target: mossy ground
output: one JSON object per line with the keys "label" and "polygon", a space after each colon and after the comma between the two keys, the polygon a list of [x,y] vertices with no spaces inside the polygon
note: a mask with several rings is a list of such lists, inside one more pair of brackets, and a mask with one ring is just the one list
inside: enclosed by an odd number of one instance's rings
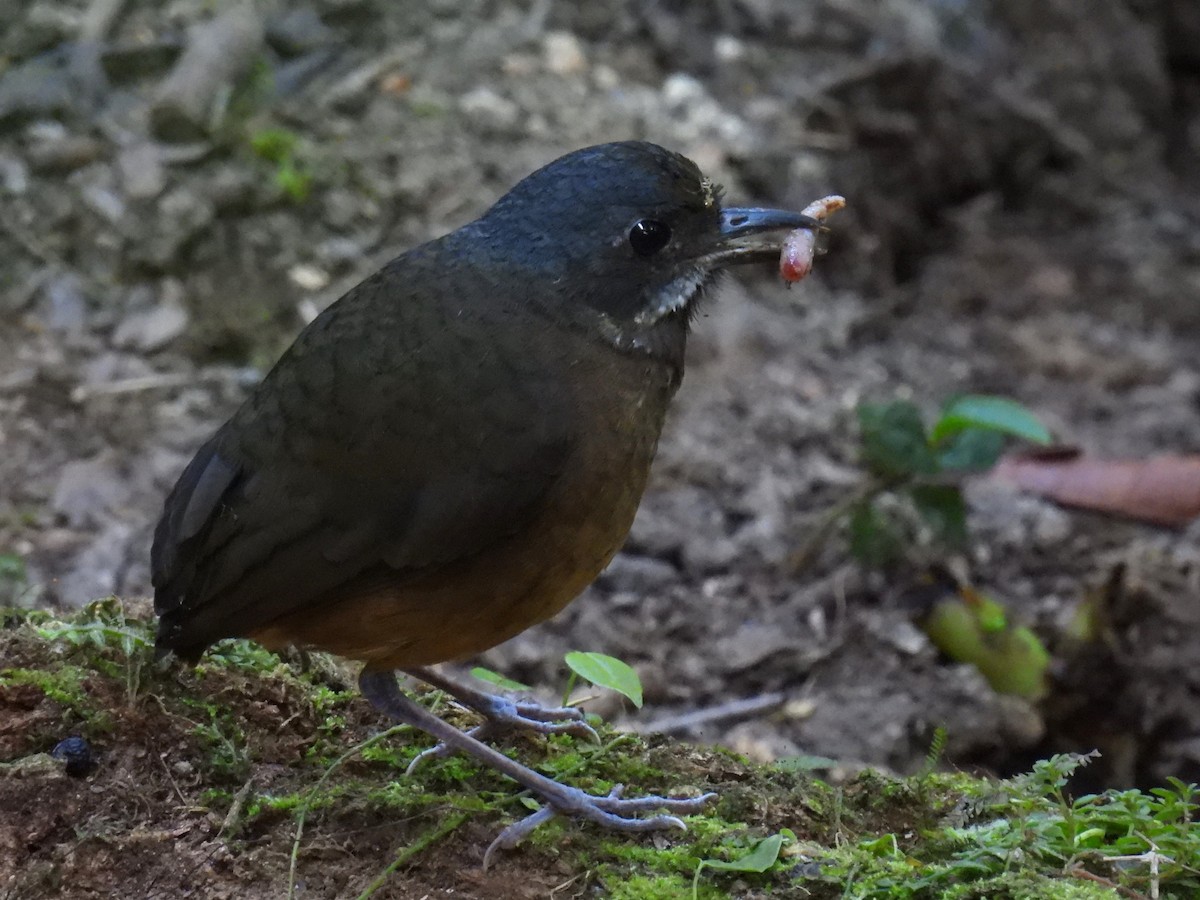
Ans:
{"label": "mossy ground", "polygon": [[[602,793],[619,782],[647,791],[692,794],[715,789],[721,797],[706,814],[688,819],[689,832],[628,837],[556,819],[482,872],[482,852],[501,827],[527,811],[512,783],[462,757],[433,760],[407,778],[403,768],[430,741],[406,728],[354,750],[388,726],[355,691],[353,671],[323,657],[287,661],[243,641],[220,644],[195,669],[153,662],[149,619],[109,600],[62,621],[44,613],[10,613],[0,636],[0,897],[286,897],[488,897],[604,896],[634,900],[683,897],[812,897],[1095,898],[1112,896],[1116,884],[1136,897],[1149,888],[1149,867],[1135,861],[1120,869],[1102,860],[1115,833],[1134,830],[1135,815],[1158,816],[1177,862],[1159,863],[1161,897],[1195,896],[1195,856],[1199,841],[1189,798],[1135,812],[1137,797],[1125,797],[1128,823],[1110,811],[1111,829],[1071,823],[1070,803],[1047,801],[1056,771],[1009,800],[997,785],[954,773],[901,780],[867,772],[834,786],[795,766],[755,766],[727,752],[602,730],[599,746],[563,738],[518,740],[506,749],[550,776]],[[734,860],[749,853],[761,839],[784,833],[779,858],[762,873],[696,870],[702,859]],[[96,753],[88,774],[73,778],[44,755],[70,734],[84,738]],[[459,716],[437,692],[422,697],[453,720]],[[1069,823],[1078,853],[1055,857]]]}

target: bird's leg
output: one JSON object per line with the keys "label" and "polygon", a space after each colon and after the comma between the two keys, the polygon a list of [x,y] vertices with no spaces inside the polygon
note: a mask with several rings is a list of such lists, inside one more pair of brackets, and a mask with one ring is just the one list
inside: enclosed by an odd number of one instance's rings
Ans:
{"label": "bird's leg", "polygon": [[[569,707],[545,707],[533,702],[519,702],[500,695],[488,693],[462,684],[428,667],[405,669],[406,674],[421,680],[450,695],[463,705],[479,713],[486,720],[467,733],[479,741],[490,740],[515,730],[527,730],[545,734],[565,733],[599,742],[597,733],[585,720],[582,711]],[[453,748],[444,741],[420,754],[410,764],[407,774],[411,774],[422,762],[431,757],[443,757],[453,752]]]}
{"label": "bird's leg", "polygon": [[563,785],[528,768],[442,720],[405,696],[400,690],[393,672],[363,670],[359,680],[362,693],[377,709],[402,722],[425,731],[443,744],[466,753],[511,778],[540,797],[547,804],[542,809],[509,826],[492,842],[484,856],[485,869],[495,851],[515,847],[538,826],[558,814],[584,819],[615,830],[634,832],[643,832],[686,827],[676,815],[658,815],[638,819],[637,814],[658,810],[681,815],[698,812],[717,795],[711,793],[688,799],[651,796],[633,799],[621,798],[622,786],[618,785],[606,796],[591,795],[577,788]]}

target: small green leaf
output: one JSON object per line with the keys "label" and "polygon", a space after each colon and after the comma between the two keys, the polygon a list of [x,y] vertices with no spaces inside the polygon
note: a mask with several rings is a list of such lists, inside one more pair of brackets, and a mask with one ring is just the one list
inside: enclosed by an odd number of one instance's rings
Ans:
{"label": "small green leaf", "polygon": [[968,428],[979,428],[994,431],[1040,444],[1048,444],[1051,440],[1051,434],[1032,413],[1019,403],[1002,397],[979,395],[966,395],[953,400],[946,408],[942,416],[932,429],[929,442],[937,444],[946,438]]}
{"label": "small green leaf", "polygon": [[23,582],[26,580],[26,571],[24,561],[20,556],[4,554],[0,556],[0,580],[16,581]]}
{"label": "small green leaf", "polygon": [[865,464],[876,474],[887,477],[904,477],[914,475],[933,475],[939,470],[937,460],[929,444],[919,410],[914,404],[903,400],[884,404],[860,404],[857,411],[862,435],[862,453]]}
{"label": "small green leaf", "polygon": [[1044,646],[1033,632],[1022,626],[1014,626],[1007,622],[1003,607],[991,599],[976,599],[969,603],[959,599],[948,599],[936,605],[923,624],[924,629],[936,646],[944,653],[957,661],[971,663],[981,672],[995,691],[1035,699],[1045,696],[1050,658]]}
{"label": "small green leaf", "polygon": [[893,833],[886,833],[876,838],[863,841],[858,844],[858,848],[880,858],[901,855],[896,837]]}
{"label": "small green leaf", "polygon": [[481,680],[494,685],[504,690],[516,692],[527,692],[532,690],[529,686],[519,683],[491,670],[476,666],[469,671],[471,675]]}
{"label": "small green leaf", "polygon": [[947,485],[915,485],[909,491],[918,512],[931,529],[938,540],[956,547],[966,546],[967,541],[966,508],[962,493],[958,487]]}
{"label": "small green leaf", "polygon": [[268,128],[257,132],[250,137],[250,146],[254,153],[261,158],[276,163],[282,162],[292,154],[298,142],[298,137],[296,133],[283,129]]}
{"label": "small green leaf", "polygon": [[898,560],[902,555],[902,541],[898,532],[871,502],[864,502],[854,507],[849,523],[849,548],[852,555],[862,564],[869,567],[882,567]]}
{"label": "small green leaf", "polygon": [[983,472],[993,467],[1003,451],[1006,439],[1002,432],[975,427],[968,427],[948,437],[937,449],[937,458],[940,468],[945,471]]}
{"label": "small green leaf", "polygon": [[760,873],[766,871],[777,861],[784,839],[782,834],[775,834],[761,840],[749,854],[732,861],[712,860],[708,859],[701,861],[701,865],[709,868],[730,871]]}
{"label": "small green leaf", "polygon": [[573,651],[565,655],[564,660],[570,669],[584,679],[597,686],[613,690],[627,697],[638,708],[642,707],[643,697],[642,686],[636,672],[623,661],[601,653]]}

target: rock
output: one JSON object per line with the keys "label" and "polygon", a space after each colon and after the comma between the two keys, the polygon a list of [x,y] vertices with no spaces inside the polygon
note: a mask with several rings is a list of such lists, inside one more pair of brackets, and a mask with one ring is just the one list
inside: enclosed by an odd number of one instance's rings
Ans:
{"label": "rock", "polygon": [[78,372],[81,384],[92,387],[122,380],[150,377],[155,373],[153,367],[140,356],[124,353],[105,352],[87,360],[79,367]]}
{"label": "rock", "polygon": [[220,165],[209,178],[206,190],[206,195],[216,211],[223,215],[242,215],[253,211],[261,203],[262,189],[262,179],[257,177],[247,167],[235,165]]}
{"label": "rock", "polygon": [[688,571],[697,574],[708,574],[727,571],[741,552],[737,542],[727,537],[713,537],[703,534],[689,535],[685,540],[682,551],[683,562]]}
{"label": "rock", "polygon": [[136,79],[153,77],[169,69],[183,50],[183,42],[173,37],[162,38],[155,37],[147,40],[136,40],[105,45],[102,49],[100,61],[106,75],[115,82],[131,81]]}
{"label": "rock", "polygon": [[42,298],[37,307],[37,315],[48,329],[63,334],[77,334],[83,331],[87,322],[88,302],[84,293],[81,279],[73,273],[67,273],[52,278],[42,288]]}
{"label": "rock", "polygon": [[210,21],[194,26],[189,33],[187,47],[166,79],[162,82],[150,111],[151,126],[155,137],[168,142],[188,142],[204,139],[223,116],[223,105],[236,82],[249,70],[261,52],[263,41],[263,23],[253,3],[243,2],[232,5]]}
{"label": "rock", "polygon": [[167,291],[168,295],[162,302],[150,309],[133,313],[118,325],[112,337],[112,345],[117,348],[149,353],[162,349],[185,332],[191,318],[177,296],[181,291]]}
{"label": "rock", "polygon": [[26,150],[26,158],[32,171],[41,174],[65,174],[82,167],[98,159],[103,153],[104,145],[93,137],[86,135],[66,135],[60,138],[40,141],[31,144]]}
{"label": "rock", "polygon": [[39,56],[6,71],[0,78],[0,124],[13,120],[25,120],[38,117],[52,117],[63,113],[73,108],[75,101],[72,80],[58,54]]}
{"label": "rock", "polygon": [[598,578],[598,584],[618,592],[628,592],[637,597],[660,589],[678,580],[679,574],[674,566],[661,560],[649,557],[619,553]]}
{"label": "rock", "polygon": [[48,753],[39,753],[7,762],[0,763],[0,777],[49,779],[66,777],[64,767]]}
{"label": "rock", "polygon": [[[97,598],[114,594],[120,586],[120,576],[127,566],[127,558],[130,552],[133,530],[127,523],[112,521],[97,534],[86,541],[81,550],[72,553],[70,557],[44,569],[55,574],[51,590],[58,602],[72,606],[81,606]],[[141,553],[145,548],[138,548]]]}
{"label": "rock", "polygon": [[334,36],[334,31],[323,23],[319,15],[312,7],[305,6],[286,10],[269,17],[266,23],[266,39],[269,45],[284,57],[300,56],[329,44]]}
{"label": "rock", "polygon": [[63,467],[50,504],[54,514],[71,527],[78,529],[99,527],[107,521],[113,512],[128,500],[130,487],[117,466],[115,453],[105,452],[90,459],[71,461]]}
{"label": "rock", "polygon": [[45,51],[70,39],[78,29],[78,13],[69,6],[48,0],[37,0],[18,11],[16,2],[2,11],[6,26],[0,32],[0,54],[11,59],[23,59]]}
{"label": "rock", "polygon": [[587,70],[587,60],[578,38],[570,32],[552,31],[545,34],[543,38],[543,60],[546,69],[553,74],[562,76],[579,74]]}
{"label": "rock", "polygon": [[29,189],[29,170],[27,164],[20,157],[0,154],[0,185],[6,193],[13,195],[22,195]]}
{"label": "rock", "polygon": [[63,764],[65,773],[70,777],[84,777],[96,767],[96,759],[91,747],[86,740],[78,736],[70,736],[59,742],[50,753],[51,757]]}
{"label": "rock", "polygon": [[745,624],[733,634],[718,641],[713,655],[727,671],[736,672],[743,671],[757,666],[775,654],[790,649],[793,645],[793,639],[778,627],[761,624]]}
{"label": "rock", "polygon": [[158,202],[157,216],[147,219],[143,224],[142,233],[128,249],[131,260],[152,269],[163,271],[170,270],[180,261],[185,246],[199,233],[207,228],[215,216],[213,201],[186,186],[180,186],[166,193]]}
{"label": "rock", "polygon": [[131,199],[137,200],[157,197],[164,189],[166,182],[166,174],[157,145],[147,141],[143,141],[123,147],[117,156],[117,168],[125,194]]}
{"label": "rock", "polygon": [[115,224],[123,219],[127,211],[127,207],[123,199],[112,189],[102,184],[89,184],[82,191],[82,197],[87,206],[110,223]]}
{"label": "rock", "polygon": [[290,281],[305,291],[318,291],[328,286],[330,279],[329,273],[318,267],[310,264],[300,263],[289,268],[287,273]]}
{"label": "rock", "polygon": [[519,124],[520,108],[515,102],[500,95],[490,87],[480,85],[460,97],[459,106],[461,112],[488,131],[505,132],[513,130]]}
{"label": "rock", "polygon": [[343,269],[349,264],[366,257],[366,249],[361,241],[346,237],[332,237],[318,243],[314,250],[314,257],[329,268],[338,269]]}

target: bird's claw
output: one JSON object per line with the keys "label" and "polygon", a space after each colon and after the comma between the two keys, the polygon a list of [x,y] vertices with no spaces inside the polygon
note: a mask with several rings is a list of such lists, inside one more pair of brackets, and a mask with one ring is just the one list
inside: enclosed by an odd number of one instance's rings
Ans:
{"label": "bird's claw", "polygon": [[[562,797],[546,797],[547,804],[537,811],[505,828],[489,846],[484,856],[483,867],[487,869],[496,851],[512,849],[522,842],[538,827],[559,814],[591,821],[613,830],[637,833],[670,829],[686,830],[686,824],[675,814],[684,815],[698,812],[718,795],[710,792],[695,798],[668,798],[655,796],[627,799],[622,797],[624,786],[618,784],[605,796],[595,796],[576,788],[563,786]],[[667,814],[637,819],[635,815],[651,810],[665,810]]]}
{"label": "bird's claw", "polygon": [[[516,702],[500,696],[487,695],[489,702],[485,708],[474,707],[486,720],[466,733],[478,741],[492,741],[514,731],[530,731],[541,734],[566,734],[600,743],[599,735],[585,720],[582,710],[570,707],[546,707],[530,702]],[[428,759],[448,757],[456,751],[442,742],[416,755],[405,772],[410,775]]]}

